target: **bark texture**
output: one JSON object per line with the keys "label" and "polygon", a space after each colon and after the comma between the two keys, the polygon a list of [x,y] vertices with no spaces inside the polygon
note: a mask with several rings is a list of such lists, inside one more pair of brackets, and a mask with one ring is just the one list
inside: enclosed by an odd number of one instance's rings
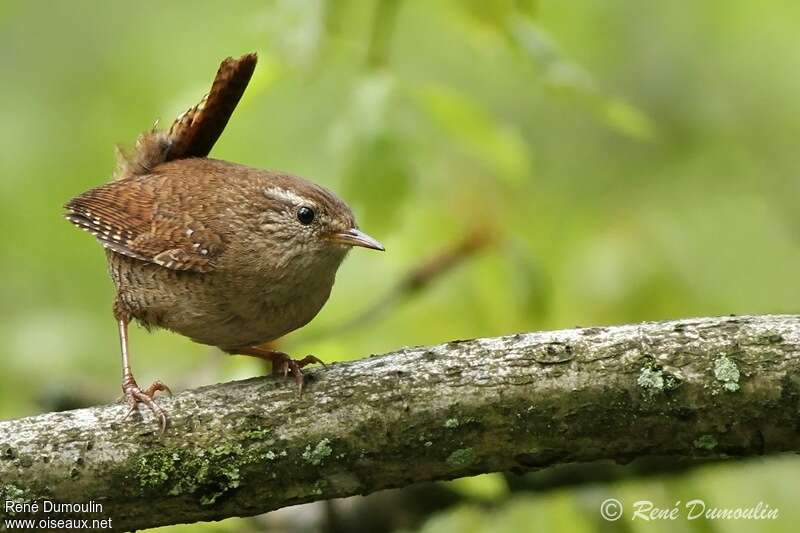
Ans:
{"label": "bark texture", "polygon": [[[112,518],[115,529],[132,529],[256,514],[299,503],[371,492],[385,488],[496,471],[537,469],[561,463],[607,460],[622,462],[646,456],[669,456],[682,459],[746,456],[785,451],[800,451],[800,316],[741,316],[529,333],[403,349],[389,354],[308,371],[306,392],[298,399],[293,380],[262,377],[190,390],[161,400],[172,421],[162,437],[151,414],[122,423],[125,405],[110,405],[0,422],[0,500],[101,503],[102,513],[60,513],[52,518]],[[0,507],[0,519],[12,514]]]}

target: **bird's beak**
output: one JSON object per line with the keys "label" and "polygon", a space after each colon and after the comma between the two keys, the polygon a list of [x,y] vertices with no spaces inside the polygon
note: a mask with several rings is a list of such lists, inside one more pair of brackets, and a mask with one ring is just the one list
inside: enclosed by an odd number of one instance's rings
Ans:
{"label": "bird's beak", "polygon": [[357,229],[354,228],[342,233],[335,233],[330,236],[330,241],[340,244],[350,246],[358,246],[381,251],[385,250],[384,246],[374,238]]}

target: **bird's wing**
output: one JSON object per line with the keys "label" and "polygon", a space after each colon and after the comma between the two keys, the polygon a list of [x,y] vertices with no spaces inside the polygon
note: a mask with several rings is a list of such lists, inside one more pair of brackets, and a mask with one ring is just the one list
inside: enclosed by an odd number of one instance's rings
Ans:
{"label": "bird's wing", "polygon": [[215,261],[224,249],[224,240],[196,217],[191,216],[168,199],[180,197],[171,190],[174,183],[165,176],[151,175],[133,177],[115,181],[88,191],[73,199],[65,205],[67,219],[80,228],[92,233],[104,247],[120,254],[175,270],[185,270],[199,272],[209,272],[215,268]]}
{"label": "bird's wing", "polygon": [[177,118],[168,131],[169,147],[165,161],[194,157],[206,157],[221,134],[244,92],[254,71],[257,60],[256,53],[250,53],[235,59],[229,57],[221,63],[209,93],[196,105]]}
{"label": "bird's wing", "polygon": [[257,60],[255,52],[236,59],[228,58],[222,62],[209,92],[198,104],[176,119],[168,131],[151,131],[141,135],[133,152],[129,154],[122,153],[115,181],[88,191],[65,204],[69,221],[94,235],[104,247],[120,254],[175,270],[206,272],[215,269],[215,260],[223,251],[224,243],[222,238],[203,224],[200,217],[194,217],[180,204],[184,191],[172,191],[181,181],[152,172],[157,166],[168,161],[207,156],[222,132],[246,88],[253,73]]}

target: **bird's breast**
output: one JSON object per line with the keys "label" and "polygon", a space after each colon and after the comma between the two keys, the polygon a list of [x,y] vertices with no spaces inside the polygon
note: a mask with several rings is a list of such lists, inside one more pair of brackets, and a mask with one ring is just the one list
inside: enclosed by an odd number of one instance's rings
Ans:
{"label": "bird's breast", "polygon": [[118,299],[130,314],[145,324],[169,329],[200,343],[224,348],[237,348],[256,345],[275,339],[303,326],[315,317],[329,297],[339,263],[318,261],[308,265],[290,265],[284,269],[251,269],[243,268],[200,273],[170,270],[163,267],[110,253],[109,264],[112,277],[117,287]]}
{"label": "bird's breast", "polygon": [[247,275],[240,272],[231,274],[231,278],[219,284],[230,289],[225,295],[221,295],[217,300],[225,302],[226,314],[212,342],[200,341],[226,348],[256,345],[282,336],[305,325],[317,315],[328,299],[335,279],[336,267],[325,269],[302,268],[289,272],[271,272]]}

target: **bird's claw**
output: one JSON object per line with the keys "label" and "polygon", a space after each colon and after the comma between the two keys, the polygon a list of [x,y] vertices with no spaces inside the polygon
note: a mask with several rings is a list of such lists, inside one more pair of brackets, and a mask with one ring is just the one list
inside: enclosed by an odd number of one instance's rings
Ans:
{"label": "bird's claw", "polygon": [[165,432],[168,420],[165,412],[154,400],[155,393],[160,391],[167,392],[171,397],[172,393],[168,386],[157,380],[144,390],[140,389],[133,377],[126,379],[122,387],[126,402],[130,408],[122,419],[125,420],[136,411],[139,404],[143,404],[147,406],[159,420],[160,430],[161,435]]}
{"label": "bird's claw", "polygon": [[318,363],[326,367],[325,363],[315,356],[309,354],[300,360],[295,360],[291,358],[286,354],[281,352],[276,352],[280,355],[273,359],[273,374],[278,374],[282,373],[285,378],[291,372],[294,378],[298,388],[298,397],[302,394],[304,382],[303,373],[301,369],[309,364]]}

